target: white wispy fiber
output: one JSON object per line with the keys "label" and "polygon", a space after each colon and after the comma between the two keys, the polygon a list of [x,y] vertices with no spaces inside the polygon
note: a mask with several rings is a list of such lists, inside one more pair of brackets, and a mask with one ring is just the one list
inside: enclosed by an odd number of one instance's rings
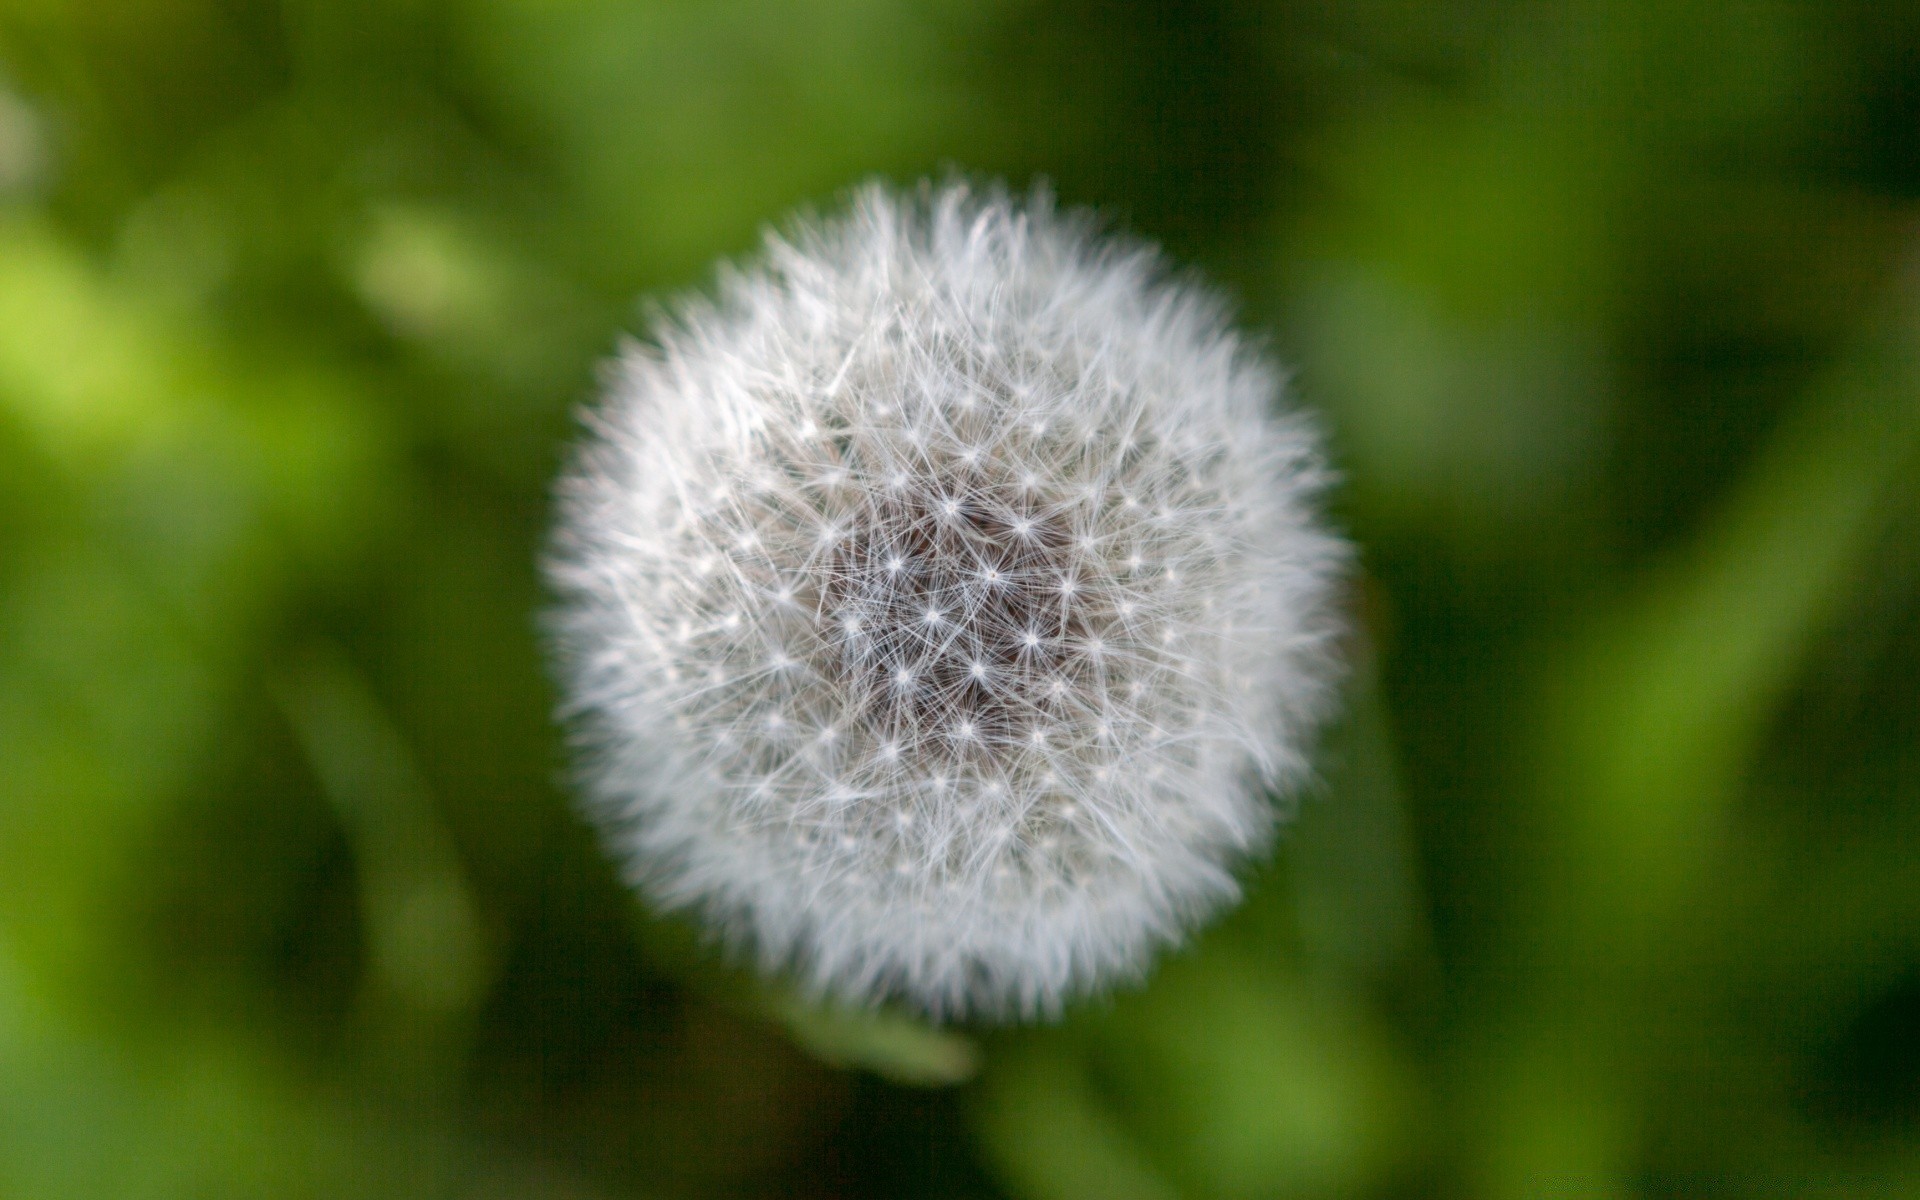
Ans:
{"label": "white wispy fiber", "polygon": [[661,906],[694,908],[730,944],[826,995],[859,1002],[900,997],[938,1017],[1046,1015],[1071,996],[1141,972],[1152,954],[1237,893],[1232,868],[1271,835],[1279,793],[1299,785],[1305,743],[1329,696],[1337,625],[1332,600],[1347,552],[1315,514],[1327,476],[1310,426],[1277,410],[1282,386],[1273,364],[1232,332],[1216,297],[1170,277],[1154,250],[1109,240],[1047,203],[952,185],[905,194],[868,186],[842,217],[799,222],[751,265],[722,274],[716,298],[687,300],[620,360],[568,476],[548,572],[562,599],[554,621],[571,717],[587,745],[593,809],[636,883]]}

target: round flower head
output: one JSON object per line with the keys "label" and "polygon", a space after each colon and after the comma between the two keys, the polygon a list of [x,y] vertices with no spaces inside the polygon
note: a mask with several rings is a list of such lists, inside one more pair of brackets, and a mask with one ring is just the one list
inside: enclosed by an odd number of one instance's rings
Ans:
{"label": "round flower head", "polygon": [[905,999],[938,1016],[1050,1013],[1068,996],[1141,972],[1150,955],[1237,892],[1231,868],[1273,828],[1269,788],[1293,786],[1333,669],[1331,595],[1346,553],[1313,511],[1326,477],[1311,429],[1274,411],[1281,385],[1272,365],[1231,333],[1215,297],[1169,279],[1153,250],[1104,240],[1047,204],[949,186],[904,197],[870,186],[841,218],[799,224],[752,266],[723,275],[715,301],[690,300],[620,361],[568,478],[549,574],[563,599],[555,623],[572,715],[590,748],[595,812],[635,880],[660,905],[695,908],[729,943],[843,1000]]}

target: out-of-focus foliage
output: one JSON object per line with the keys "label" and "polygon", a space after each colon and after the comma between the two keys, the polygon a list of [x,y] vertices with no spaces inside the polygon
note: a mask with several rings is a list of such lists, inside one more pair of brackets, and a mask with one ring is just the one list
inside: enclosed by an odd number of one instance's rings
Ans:
{"label": "out-of-focus foliage", "polygon": [[[1336,3],[843,0],[5,0],[0,5],[0,1197],[1243,1197],[1920,1195],[1920,8],[1884,2]],[[546,489],[601,358],[644,318],[637,298],[696,283],[779,214],[874,173],[906,181],[956,165],[1024,183],[1038,176],[1230,285],[1323,413],[1346,476],[1341,516],[1364,548],[1349,708],[1275,860],[1248,866],[1249,902],[1135,989],[1042,1030],[932,1031],[906,1018],[815,1011],[716,962],[691,931],[638,910],[573,814],[536,633]]]}

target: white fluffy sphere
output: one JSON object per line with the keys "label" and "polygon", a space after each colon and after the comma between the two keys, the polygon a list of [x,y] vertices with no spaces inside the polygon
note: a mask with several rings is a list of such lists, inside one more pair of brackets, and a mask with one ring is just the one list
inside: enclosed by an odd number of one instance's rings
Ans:
{"label": "white fluffy sphere", "polygon": [[907,999],[937,1016],[1051,1013],[1066,997],[1140,972],[1152,953],[1237,892],[1231,868],[1270,834],[1276,812],[1267,790],[1298,785],[1305,742],[1329,694],[1337,626],[1331,601],[1347,552],[1315,514],[1326,473],[1310,427],[1275,411],[1282,385],[1272,364],[1233,334],[1215,297],[1169,278],[1153,250],[1105,240],[1048,204],[949,186],[903,196],[869,186],[844,217],[799,224],[752,265],[723,275],[716,301],[690,300],[621,360],[569,475],[548,572],[562,599],[555,626],[571,716],[588,746],[594,810],[634,879],[659,905],[694,908],[731,944],[843,1000]]}

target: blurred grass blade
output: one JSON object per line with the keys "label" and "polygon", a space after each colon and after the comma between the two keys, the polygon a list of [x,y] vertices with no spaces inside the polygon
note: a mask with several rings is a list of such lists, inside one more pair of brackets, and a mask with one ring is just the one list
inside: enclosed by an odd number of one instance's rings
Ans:
{"label": "blurred grass blade", "polygon": [[488,974],[485,943],[454,845],[433,807],[424,782],[402,738],[371,693],[337,652],[318,647],[299,660],[282,679],[277,694],[352,848],[369,953],[368,975],[362,1001],[372,1060],[401,1078],[449,1083],[451,1044],[479,1002]]}
{"label": "blurred grass blade", "polygon": [[805,1050],[829,1065],[870,1071],[893,1082],[921,1086],[945,1086],[967,1081],[979,1070],[979,1049],[969,1037],[954,1031],[936,1028],[912,1014],[887,1009],[861,1010],[810,1001],[790,994],[769,998],[766,1011]]}
{"label": "blurred grass blade", "polygon": [[1142,1158],[1128,1133],[1106,1109],[1075,1058],[1061,1046],[1041,1044],[998,1059],[979,1096],[978,1123],[991,1156],[1015,1194],[1035,1200],[1174,1200],[1180,1194]]}
{"label": "blurred grass blade", "polygon": [[1624,606],[1606,614],[1550,674],[1533,803],[1547,834],[1505,972],[1521,982],[1516,1003],[1496,1016],[1482,1049],[1499,1047],[1480,1089],[1493,1112],[1485,1183],[1490,1196],[1530,1196],[1549,1178],[1578,1178],[1597,1195],[1622,1194],[1638,1121],[1633,1113],[1644,1030],[1657,1027],[1672,1000],[1660,974],[1693,927],[1688,918],[1722,869],[1718,837],[1743,773],[1815,635],[1832,619],[1920,459],[1920,307],[1908,293],[1884,328],[1811,393],[1698,541],[1660,567]]}

